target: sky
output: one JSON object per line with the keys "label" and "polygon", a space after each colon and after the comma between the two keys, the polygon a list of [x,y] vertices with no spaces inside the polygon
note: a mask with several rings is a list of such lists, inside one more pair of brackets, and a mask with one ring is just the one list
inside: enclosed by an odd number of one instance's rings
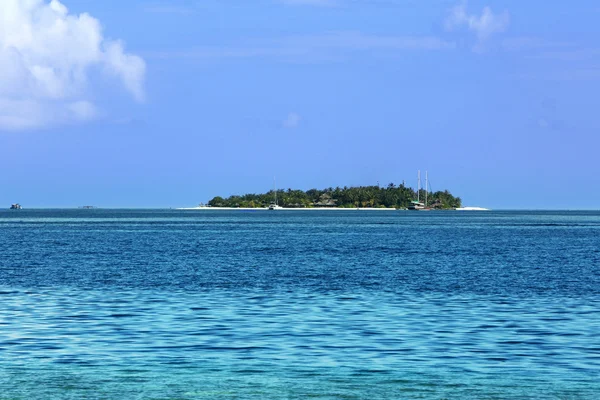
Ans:
{"label": "sky", "polygon": [[600,209],[600,114],[597,100],[600,87],[600,7],[596,1],[563,2],[508,0],[464,1],[442,0],[216,0],[186,1],[0,0],[0,208],[19,201],[24,207],[190,207],[218,196],[269,191],[276,176],[277,188],[301,189],[401,183],[416,187],[417,170],[428,171],[432,190],[447,190],[461,197],[464,205],[503,209]]}

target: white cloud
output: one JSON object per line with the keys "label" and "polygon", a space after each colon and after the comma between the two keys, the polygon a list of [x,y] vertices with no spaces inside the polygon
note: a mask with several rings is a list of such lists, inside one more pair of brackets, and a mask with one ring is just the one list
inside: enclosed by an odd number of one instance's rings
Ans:
{"label": "white cloud", "polygon": [[301,121],[301,116],[294,112],[290,112],[292,113],[289,113],[285,120],[283,122],[283,126],[286,128],[292,129],[298,127]]}
{"label": "white cloud", "polygon": [[144,79],[145,63],[140,57],[125,53],[123,44],[120,41],[107,43],[105,47],[105,62],[108,69],[114,74],[121,78],[125,86],[134,96],[139,101],[144,101],[144,96],[143,83]]}
{"label": "white cloud", "polygon": [[454,30],[461,27],[465,27],[476,34],[478,40],[480,45],[493,34],[503,32],[507,29],[510,23],[510,16],[507,10],[499,14],[494,14],[490,7],[485,7],[480,15],[466,13],[467,3],[463,2],[453,8],[446,20],[446,30]]}
{"label": "white cloud", "polygon": [[83,121],[92,119],[96,117],[98,113],[95,106],[91,103],[86,101],[76,101],[78,102],[70,103],[67,107],[71,114],[75,119]]}
{"label": "white cloud", "polygon": [[37,99],[8,99],[0,97],[0,130],[17,130],[43,128],[60,123],[66,124],[71,123],[76,123],[88,121],[99,115],[99,113],[93,104],[85,100],[49,102]]}
{"label": "white cloud", "polygon": [[0,0],[0,129],[25,129],[45,127],[60,123],[70,123],[90,120],[99,114],[89,99],[88,81],[91,68],[100,67],[120,79],[127,90],[140,102],[144,97],[143,84],[145,73],[145,63],[140,57],[125,53],[123,45],[120,41],[110,41],[103,38],[100,22],[86,13],[78,15],[69,14],[68,10],[59,0]]}

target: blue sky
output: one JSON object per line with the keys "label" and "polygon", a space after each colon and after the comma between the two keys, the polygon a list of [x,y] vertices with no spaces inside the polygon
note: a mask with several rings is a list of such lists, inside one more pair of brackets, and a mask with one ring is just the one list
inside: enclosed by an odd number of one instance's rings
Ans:
{"label": "blue sky", "polygon": [[399,183],[416,184],[416,170],[428,170],[433,190],[447,189],[463,198],[465,205],[499,208],[599,208],[600,188],[598,158],[600,120],[597,99],[600,88],[600,6],[594,1],[563,2],[529,1],[294,0],[115,1],[57,0],[0,0],[0,125],[0,204],[19,202],[26,207],[74,207],[88,204],[106,207],[189,207],[214,196],[269,191],[275,175],[280,188],[301,188]]}

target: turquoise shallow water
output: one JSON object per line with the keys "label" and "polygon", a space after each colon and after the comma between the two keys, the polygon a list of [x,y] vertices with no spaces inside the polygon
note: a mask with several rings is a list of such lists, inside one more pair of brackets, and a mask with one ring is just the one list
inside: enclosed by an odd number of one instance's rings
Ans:
{"label": "turquoise shallow water", "polygon": [[283,399],[312,397],[326,399],[461,398],[598,398],[600,387],[600,212],[420,212],[186,212],[166,210],[23,210],[19,212],[0,211],[0,399],[61,398],[145,398],[156,399],[235,398]]}

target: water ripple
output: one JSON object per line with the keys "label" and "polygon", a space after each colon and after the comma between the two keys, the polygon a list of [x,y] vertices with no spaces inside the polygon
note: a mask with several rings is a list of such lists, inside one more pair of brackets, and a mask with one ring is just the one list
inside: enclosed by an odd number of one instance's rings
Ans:
{"label": "water ripple", "polygon": [[473,214],[443,213],[374,215],[354,212],[330,214],[219,213],[211,215],[170,211],[57,211],[0,212],[0,399],[39,398],[269,398],[378,399],[401,398],[596,398],[600,390],[600,319],[597,313],[600,305],[600,213],[497,213]]}

